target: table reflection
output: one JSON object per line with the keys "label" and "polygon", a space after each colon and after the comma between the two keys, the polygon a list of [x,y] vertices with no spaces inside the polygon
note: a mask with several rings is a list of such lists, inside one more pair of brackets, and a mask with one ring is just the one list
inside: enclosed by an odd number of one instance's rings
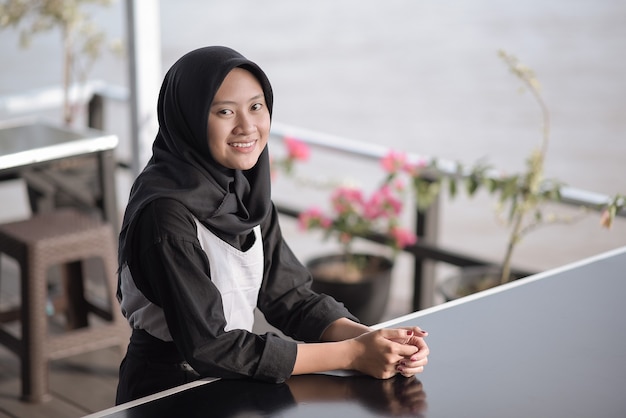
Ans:
{"label": "table reflection", "polygon": [[415,378],[406,378],[399,376],[386,380],[380,380],[365,376],[338,376],[317,374],[294,376],[282,384],[274,384],[245,380],[221,380],[192,389],[123,411],[112,416],[137,417],[181,416],[188,417],[299,417],[306,416],[327,417],[336,416],[336,408],[340,406],[345,418],[369,416],[376,417],[401,417],[405,416],[418,417],[426,412],[426,396],[421,382]]}
{"label": "table reflection", "polygon": [[415,378],[406,378],[399,375],[387,380],[380,380],[365,376],[356,376],[344,377],[319,374],[321,375],[310,375],[294,376],[286,382],[297,404],[311,403],[330,404],[334,402],[355,402],[375,416],[419,416],[426,412],[426,396],[421,382]]}

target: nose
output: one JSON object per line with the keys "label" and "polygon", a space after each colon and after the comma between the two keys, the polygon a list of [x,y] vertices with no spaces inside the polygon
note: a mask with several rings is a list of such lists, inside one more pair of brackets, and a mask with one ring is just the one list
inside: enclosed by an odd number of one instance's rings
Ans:
{"label": "nose", "polygon": [[240,113],[237,118],[236,123],[234,130],[234,133],[238,135],[248,135],[254,133],[255,127],[254,121],[251,115],[244,113]]}

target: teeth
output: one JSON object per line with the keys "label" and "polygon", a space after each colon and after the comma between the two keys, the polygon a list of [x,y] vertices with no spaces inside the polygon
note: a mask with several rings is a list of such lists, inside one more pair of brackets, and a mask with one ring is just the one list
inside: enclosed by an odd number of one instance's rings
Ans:
{"label": "teeth", "polygon": [[244,143],[231,143],[230,145],[234,147],[242,148],[246,148],[251,147],[254,143],[254,141],[250,142]]}

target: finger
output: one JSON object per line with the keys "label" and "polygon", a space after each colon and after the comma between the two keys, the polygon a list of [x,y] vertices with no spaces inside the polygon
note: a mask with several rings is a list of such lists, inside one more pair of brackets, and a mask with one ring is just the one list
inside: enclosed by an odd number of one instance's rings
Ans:
{"label": "finger", "polygon": [[398,365],[395,370],[405,377],[410,377],[423,372],[425,366],[422,366],[410,367],[402,365]]}
{"label": "finger", "polygon": [[424,368],[428,363],[428,359],[425,355],[424,357],[417,360],[412,357],[411,359],[404,359],[399,361],[396,368],[397,372],[401,373],[403,376],[408,377],[413,375],[419,373],[423,372]]}
{"label": "finger", "polygon": [[404,357],[410,358],[413,360],[419,360],[427,356],[429,352],[428,347],[423,338],[416,336],[415,333],[417,327],[406,327],[408,328],[388,329],[384,329],[380,330],[382,336],[395,343],[401,344],[401,346],[396,348],[398,354]]}
{"label": "finger", "polygon": [[[425,335],[423,331],[414,329],[417,327],[406,327],[408,328],[390,329],[385,329],[383,336],[391,341],[401,344],[406,344],[414,346],[424,346],[425,344],[422,339]],[[419,335],[415,333],[419,331]]]}
{"label": "finger", "polygon": [[399,363],[403,361],[408,365],[410,366],[415,365],[426,365],[428,361],[428,355],[429,355],[428,351],[417,351],[409,356],[405,356],[404,358],[399,361]]}
{"label": "finger", "polygon": [[422,358],[416,359],[410,358],[412,359],[403,359],[398,362],[398,365],[402,366],[405,368],[410,368],[423,367],[427,365],[428,364],[428,360],[427,356]]}
{"label": "finger", "polygon": [[[400,357],[398,361],[406,359],[413,359],[411,358],[419,359],[425,356],[427,354],[420,354],[418,348],[413,344],[409,344],[399,341],[392,341],[393,345],[393,353]],[[417,355],[419,357],[413,357]]]}
{"label": "finger", "polygon": [[407,327],[404,329],[408,330],[413,331],[413,335],[420,337],[424,337],[428,336],[428,332],[424,330],[417,326],[412,326],[414,327]]}
{"label": "finger", "polygon": [[381,329],[380,332],[382,336],[392,341],[403,344],[410,339],[413,335],[413,330],[404,328],[398,328],[394,329]]}
{"label": "finger", "polygon": [[423,355],[428,355],[429,353],[429,349],[424,339],[415,337],[413,337],[409,339],[406,344],[411,345],[417,348],[417,352],[422,354]]}

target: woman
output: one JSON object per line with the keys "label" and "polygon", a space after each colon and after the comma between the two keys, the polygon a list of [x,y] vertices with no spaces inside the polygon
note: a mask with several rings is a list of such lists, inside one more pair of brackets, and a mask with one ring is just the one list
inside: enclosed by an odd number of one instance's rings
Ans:
{"label": "woman", "polygon": [[[429,349],[422,338],[427,334],[418,328],[373,331],[358,322],[342,305],[331,298],[311,291],[309,274],[298,261],[282,238],[276,211],[270,198],[270,170],[267,143],[269,135],[273,97],[270,83],[261,68],[238,53],[226,47],[207,47],[190,52],[175,63],[165,76],[158,102],[159,131],[153,145],[153,156],[133,185],[124,218],[119,245],[120,270],[118,295],[123,312],[133,329],[127,354],[120,367],[117,403],[125,402],[205,376],[228,378],[251,378],[280,383],[291,375],[338,369],[352,369],[380,378],[388,378],[399,372],[408,377],[423,370]],[[251,332],[255,306],[264,313],[269,323],[301,343],[284,340],[271,333],[257,335]]]}

